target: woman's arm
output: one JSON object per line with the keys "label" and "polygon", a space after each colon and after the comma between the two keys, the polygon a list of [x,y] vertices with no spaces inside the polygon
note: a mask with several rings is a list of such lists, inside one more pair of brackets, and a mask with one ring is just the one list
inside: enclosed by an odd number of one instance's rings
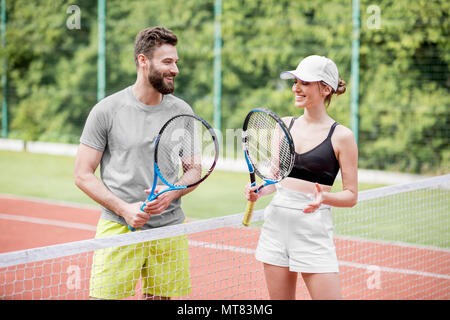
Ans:
{"label": "woman's arm", "polygon": [[345,127],[340,126],[336,128],[333,144],[337,151],[337,156],[340,166],[343,188],[343,190],[339,192],[323,192],[321,186],[316,183],[315,186],[315,200],[304,209],[304,212],[309,213],[313,212],[322,204],[338,207],[352,207],[357,204],[358,194],[358,151],[355,139],[352,131]]}

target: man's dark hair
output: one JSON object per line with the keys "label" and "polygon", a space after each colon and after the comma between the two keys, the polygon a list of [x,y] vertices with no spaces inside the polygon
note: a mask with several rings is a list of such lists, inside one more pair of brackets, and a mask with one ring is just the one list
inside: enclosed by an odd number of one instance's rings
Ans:
{"label": "man's dark hair", "polygon": [[136,37],[134,51],[134,55],[136,66],[138,66],[138,55],[143,54],[151,60],[153,53],[155,49],[165,44],[176,46],[178,40],[176,36],[172,31],[168,29],[163,27],[158,26],[156,27],[150,27],[140,31]]}

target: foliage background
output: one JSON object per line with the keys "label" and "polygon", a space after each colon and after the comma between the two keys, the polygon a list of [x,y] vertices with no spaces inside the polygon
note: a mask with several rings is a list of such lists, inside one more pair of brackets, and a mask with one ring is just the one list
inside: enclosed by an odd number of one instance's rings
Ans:
{"label": "foliage background", "polygon": [[[449,20],[450,2],[443,0],[381,0],[377,1],[361,0],[359,148],[361,168],[393,170],[406,172],[436,174],[449,173],[450,53]],[[350,127],[350,92],[352,88],[350,76],[352,23],[351,1],[345,0],[251,0],[223,0],[221,21],[223,42],[222,61],[222,125],[224,129],[240,128],[243,117],[254,106],[266,106],[283,116],[301,114],[293,106],[291,83],[279,79],[280,72],[294,69],[302,58],[311,54],[325,55],[333,59],[340,69],[340,75],[347,83],[347,93],[333,100],[328,112],[339,122]],[[60,0],[7,0],[7,46],[0,51],[7,59],[8,93],[10,129],[9,137],[30,140],[77,143],[88,112],[96,102],[97,70],[97,1],[87,0],[66,1]],[[176,94],[192,105],[195,111],[212,123],[213,117],[214,0],[133,0],[127,1],[107,0],[106,39],[107,95],[131,85],[136,77],[133,56],[133,45],[136,34],[146,26],[163,25],[173,30],[179,38],[180,73],[176,82]],[[74,4],[81,8],[81,29],[67,29],[67,8]],[[375,5],[380,11],[380,26],[374,28],[371,23],[374,14],[367,9]]]}

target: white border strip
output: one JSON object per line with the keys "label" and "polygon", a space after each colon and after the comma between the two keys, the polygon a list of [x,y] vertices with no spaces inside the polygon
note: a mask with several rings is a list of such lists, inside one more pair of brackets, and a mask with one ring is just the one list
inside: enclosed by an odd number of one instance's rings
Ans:
{"label": "white border strip", "polygon": [[12,151],[21,152],[25,150],[25,142],[22,140],[8,139],[0,138],[0,150]]}
{"label": "white border strip", "polygon": [[[35,153],[69,156],[75,156],[77,152],[78,144],[73,144],[50,142],[28,141],[9,139],[0,139],[0,150],[19,151],[25,151]],[[422,175],[404,173],[365,169],[358,169],[358,181],[362,182],[384,184],[408,183],[422,179]],[[247,165],[242,157],[234,158],[226,158],[220,157],[217,162],[216,166],[216,170],[242,172],[248,172]],[[340,172],[337,177],[337,180],[342,180]]]}

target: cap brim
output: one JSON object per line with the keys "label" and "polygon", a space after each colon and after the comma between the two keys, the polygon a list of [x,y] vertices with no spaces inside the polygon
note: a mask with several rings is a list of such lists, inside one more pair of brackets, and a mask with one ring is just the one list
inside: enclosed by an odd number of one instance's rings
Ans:
{"label": "cap brim", "polygon": [[285,80],[292,79],[296,78],[302,81],[309,82],[322,81],[320,80],[322,79],[311,76],[310,76],[306,74],[298,74],[296,71],[298,70],[292,70],[294,71],[289,71],[283,72],[280,74],[280,78]]}
{"label": "cap brim", "polygon": [[293,79],[295,78],[294,71],[285,71],[287,72],[283,72],[280,74],[280,78],[284,80]]}

